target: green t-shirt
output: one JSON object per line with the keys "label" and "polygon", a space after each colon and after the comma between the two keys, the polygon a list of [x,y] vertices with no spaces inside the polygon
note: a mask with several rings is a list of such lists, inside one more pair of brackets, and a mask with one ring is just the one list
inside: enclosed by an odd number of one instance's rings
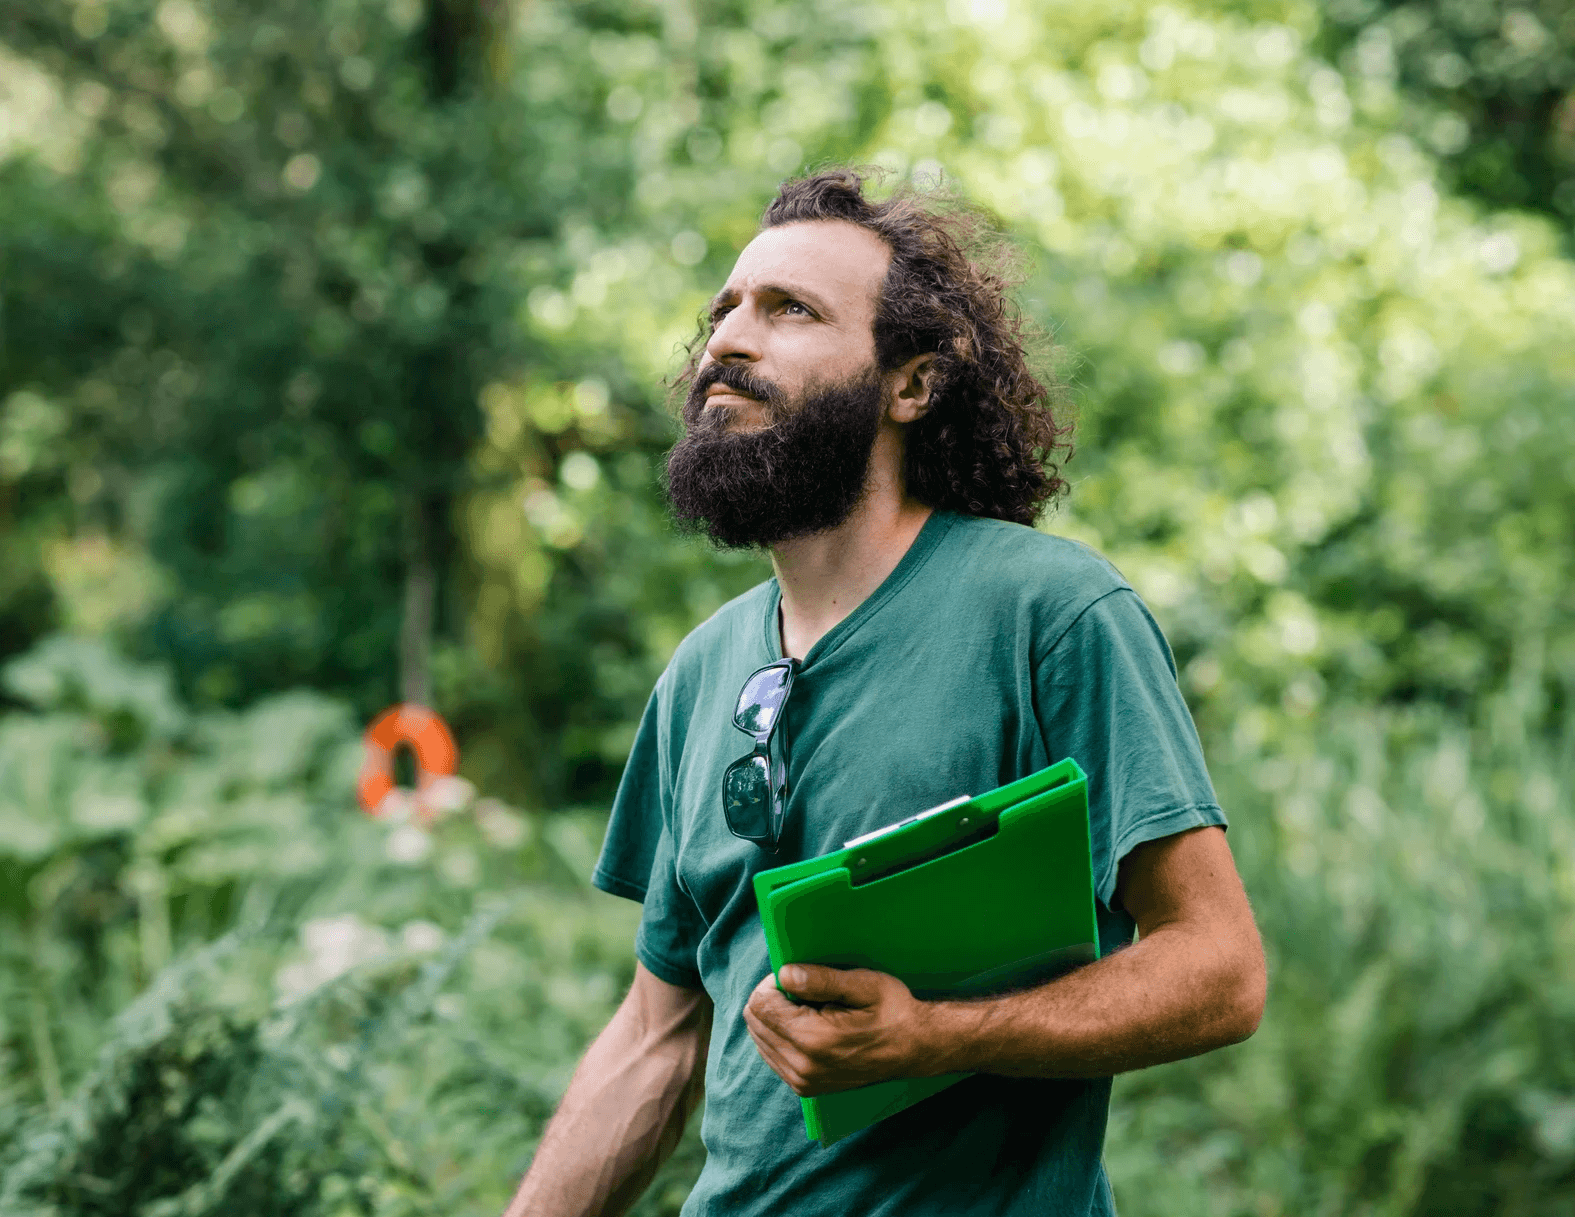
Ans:
{"label": "green t-shirt", "polygon": [[751,880],[761,870],[832,851],[848,839],[965,793],[979,794],[1071,755],[1088,774],[1092,847],[1102,953],[1130,943],[1135,923],[1113,900],[1119,861],[1137,844],[1199,826],[1224,824],[1163,635],[1134,592],[1107,562],[1083,545],[1008,523],[935,512],[888,579],[805,656],[777,731],[786,733],[789,791],[781,849],[774,855],[729,834],[722,811],[722,772],[753,745],[731,722],[736,700],[749,673],[780,656],[777,583],[768,581],[723,607],[682,642],[650,699],[620,786],[594,882],[605,891],[645,902],[635,952],[653,974],[675,985],[705,988],[715,1005],[702,1133],[709,1159],[683,1211],[685,1217],[779,1215],[1105,1214],[1114,1210],[1100,1158],[1111,1082],[976,1076],[827,1148],[806,1139],[798,1099],[757,1054],[740,1011],[770,966]]}

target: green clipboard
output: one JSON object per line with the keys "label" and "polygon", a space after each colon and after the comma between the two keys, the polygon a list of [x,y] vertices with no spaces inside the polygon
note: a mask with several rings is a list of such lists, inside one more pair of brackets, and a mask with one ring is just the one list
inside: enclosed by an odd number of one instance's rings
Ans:
{"label": "green clipboard", "polygon": [[[791,962],[877,969],[900,978],[922,999],[974,997],[1037,985],[1098,957],[1085,774],[1071,758],[981,796],[957,799],[848,842],[840,851],[759,873],[753,879],[773,971]],[[808,1137],[828,1145],[970,1076],[954,1073],[929,1078],[897,1079],[801,1101]]]}

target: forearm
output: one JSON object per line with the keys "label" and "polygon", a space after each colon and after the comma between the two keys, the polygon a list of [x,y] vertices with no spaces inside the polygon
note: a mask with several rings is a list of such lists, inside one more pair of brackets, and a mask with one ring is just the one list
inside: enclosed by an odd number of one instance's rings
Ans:
{"label": "forearm", "polygon": [[791,964],[780,969],[780,983],[795,1001],[778,991],[778,978],[766,974],[745,1005],[744,1018],[762,1058],[799,1095],[823,1094],[893,1078],[967,1071],[1031,1077],[1100,1077],[1194,1055],[1246,1038],[1256,1029],[1267,993],[1262,945],[1221,829],[1195,829],[1141,845],[1124,861],[1116,895],[1141,929],[1140,941],[1053,983],[1020,993],[975,1002],[918,1002],[901,979],[870,970]]}
{"label": "forearm", "polygon": [[1058,980],[1032,990],[981,1001],[928,1003],[921,1052],[927,1073],[969,1071],[1032,1077],[1100,1077],[1192,1056],[1245,1039],[1255,1030],[1264,1005],[1265,978],[1255,930],[1251,942],[1222,941],[1206,932],[1180,925],[1160,926],[1133,945]]}
{"label": "forearm", "polygon": [[711,1006],[700,993],[687,1003],[673,1003],[670,985],[657,1001],[642,993],[640,981],[583,1058],[536,1152],[535,1160],[503,1217],[613,1217],[633,1204],[679,1139],[688,1117],[700,1099]]}

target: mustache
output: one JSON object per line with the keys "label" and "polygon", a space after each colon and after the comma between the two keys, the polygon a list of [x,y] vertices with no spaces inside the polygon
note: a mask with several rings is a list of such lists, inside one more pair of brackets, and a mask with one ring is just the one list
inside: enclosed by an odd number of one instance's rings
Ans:
{"label": "mustache", "polygon": [[758,400],[766,409],[768,415],[774,422],[787,398],[786,393],[774,383],[754,375],[741,365],[713,362],[700,369],[692,381],[687,392],[683,414],[686,424],[692,426],[697,423],[703,410],[707,391],[715,385],[721,385]]}

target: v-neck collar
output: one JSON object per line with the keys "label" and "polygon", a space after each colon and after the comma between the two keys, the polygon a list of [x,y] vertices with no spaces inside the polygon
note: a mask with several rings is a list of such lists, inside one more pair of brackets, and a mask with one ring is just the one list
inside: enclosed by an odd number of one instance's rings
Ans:
{"label": "v-neck collar", "polygon": [[[954,513],[936,510],[932,512],[896,566],[873,592],[814,643],[803,659],[801,669],[807,669],[832,652],[904,587],[934,551],[958,518]],[[778,616],[781,596],[780,583],[772,576],[763,625],[766,651],[773,661],[783,657]]]}

